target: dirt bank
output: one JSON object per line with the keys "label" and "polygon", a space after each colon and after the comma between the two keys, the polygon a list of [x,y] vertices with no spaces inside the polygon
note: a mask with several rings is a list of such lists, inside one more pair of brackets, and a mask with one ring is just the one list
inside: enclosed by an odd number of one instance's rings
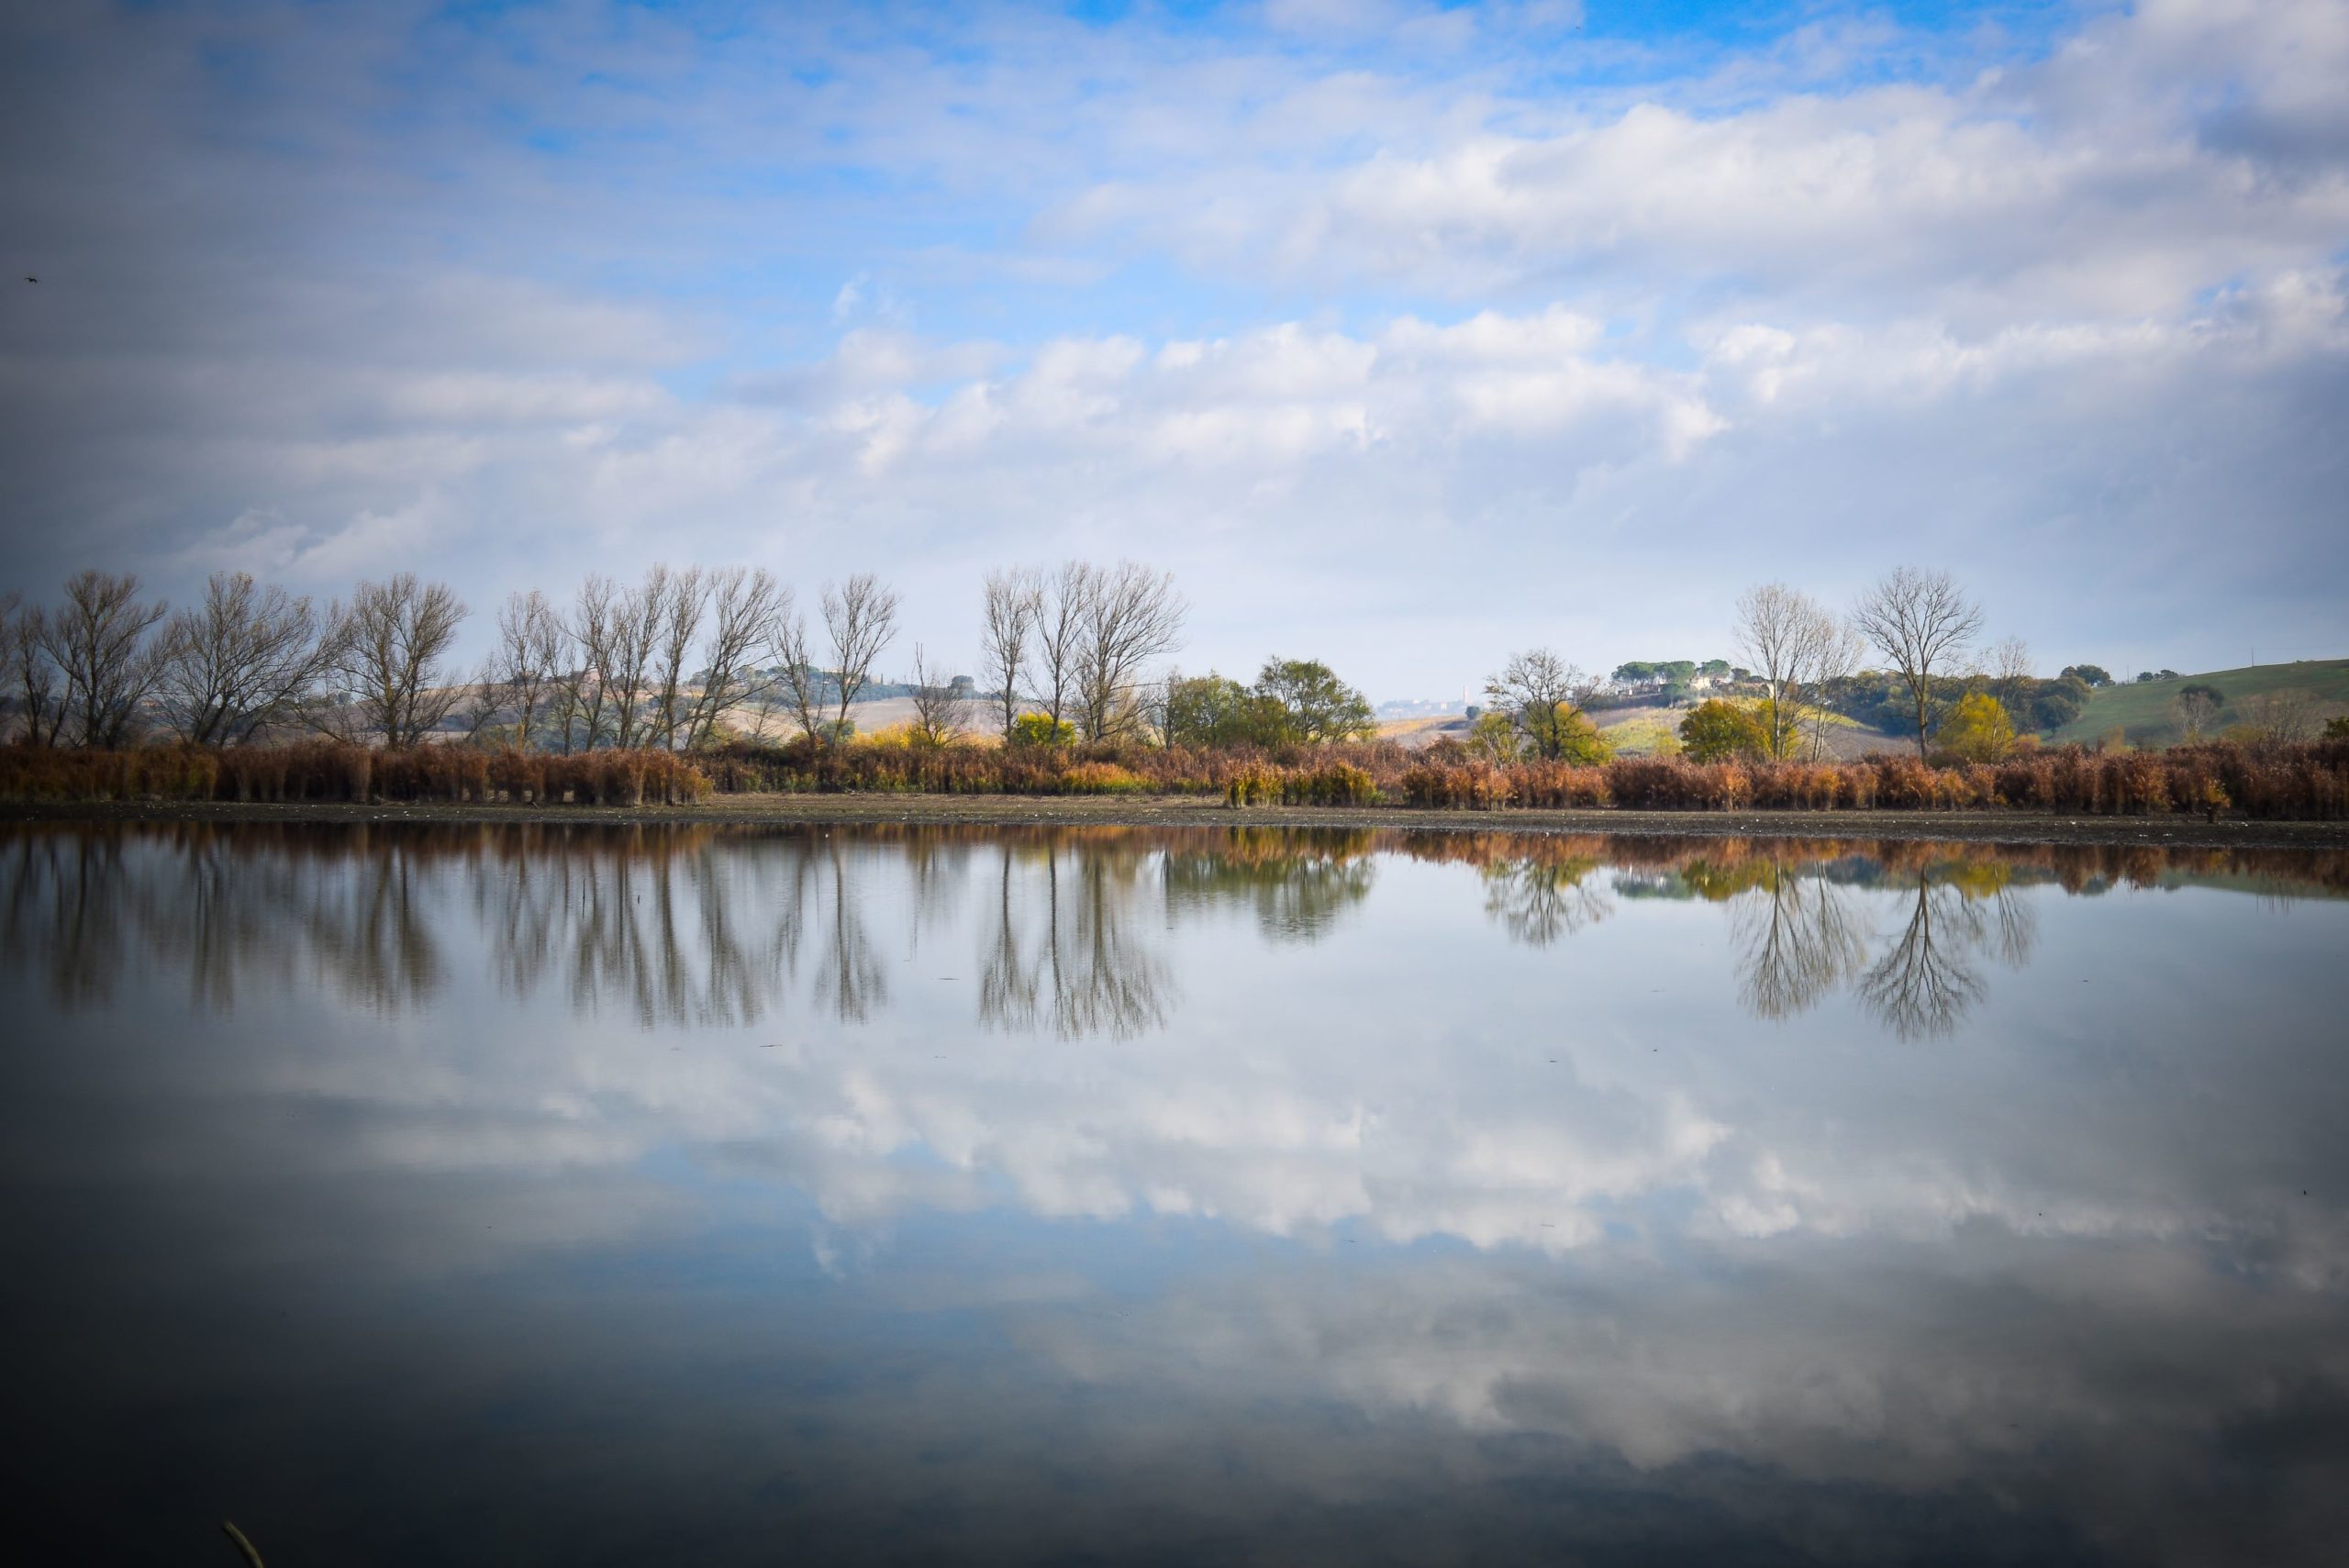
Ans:
{"label": "dirt bank", "polygon": [[583,822],[1075,824],[1197,827],[1277,826],[1461,830],[1564,831],[1644,835],[1931,840],[2013,843],[2139,843],[2204,847],[2349,848],[2349,822],[2204,820],[2179,817],[2082,817],[2021,812],[1648,812],[1626,810],[1417,810],[1396,807],[1227,807],[1216,799],[1186,796],[1095,796],[1091,797],[874,795],[726,795],[691,806],[588,806],[429,804],[348,805],[134,802],[68,805],[0,804],[0,821],[413,821],[442,823]]}

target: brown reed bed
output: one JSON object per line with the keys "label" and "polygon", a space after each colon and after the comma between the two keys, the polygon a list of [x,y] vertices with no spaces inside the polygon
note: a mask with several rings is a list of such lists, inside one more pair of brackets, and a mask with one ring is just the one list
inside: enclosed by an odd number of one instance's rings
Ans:
{"label": "brown reed bed", "polygon": [[708,796],[711,782],[691,760],[664,751],[599,751],[568,756],[438,745],[399,749],[368,748],[321,740],[274,746],[216,750],[178,746],[102,751],[15,746],[0,748],[0,801],[39,803],[164,802],[573,804],[616,806],[694,803]]}
{"label": "brown reed bed", "polygon": [[1219,796],[1226,804],[1498,811],[1506,809],[1820,813],[2006,811],[2093,817],[2192,817],[2329,822],[2349,820],[2349,741],[2248,745],[2226,740],[2154,751],[2109,752],[2076,747],[2027,751],[2002,762],[1932,765],[1907,754],[1822,762],[1693,762],[1678,758],[1620,759],[1594,766],[1540,761],[1497,763],[1446,743],[1416,754],[1385,742],[1272,751],[1124,746],[1070,749],[854,746],[813,752],[797,746],[731,746],[689,758],[665,751],[601,751],[567,755],[432,745],[393,751],[315,741],[222,751],[168,746],[109,752],[0,747],[0,801],[60,803],[161,801],[264,803],[368,802],[634,806],[694,803],[715,794]]}

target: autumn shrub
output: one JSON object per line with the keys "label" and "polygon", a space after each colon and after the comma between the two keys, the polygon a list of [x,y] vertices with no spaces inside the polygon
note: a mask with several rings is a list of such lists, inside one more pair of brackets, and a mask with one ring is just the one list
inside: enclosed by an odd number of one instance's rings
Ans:
{"label": "autumn shrub", "polygon": [[1345,762],[1334,762],[1320,768],[1283,773],[1279,781],[1280,798],[1285,804],[1325,806],[1364,806],[1379,804],[1381,792],[1369,772]]}
{"label": "autumn shrub", "polygon": [[1509,769],[1511,797],[1516,805],[1528,807],[1559,809],[1598,808],[1613,804],[1607,766],[1582,766],[1554,762],[1531,762],[1516,764]]}
{"label": "autumn shrub", "polygon": [[1061,777],[1061,787],[1064,793],[1087,795],[1140,793],[1146,787],[1145,781],[1122,766],[1108,762],[1083,762],[1071,766]]}
{"label": "autumn shrub", "polygon": [[1405,771],[1398,782],[1398,791],[1406,804],[1438,808],[1496,809],[1508,804],[1513,793],[1508,771],[1485,760],[1461,756],[1431,760]]}

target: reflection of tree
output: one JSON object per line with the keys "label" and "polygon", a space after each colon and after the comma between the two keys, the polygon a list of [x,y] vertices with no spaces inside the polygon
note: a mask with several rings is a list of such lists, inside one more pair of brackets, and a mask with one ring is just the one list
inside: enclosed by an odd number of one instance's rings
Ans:
{"label": "reflection of tree", "polygon": [[1946,1036],[1985,994],[1985,985],[1974,960],[1987,951],[2012,968],[2026,963],[2035,939],[2035,914],[2015,895],[2008,868],[1990,861],[1967,861],[1952,867],[1928,867],[1915,873],[1915,899],[1903,934],[1860,979],[1857,991],[1864,1004],[1903,1040]]}
{"label": "reflection of tree", "polygon": [[1376,874],[1368,833],[1244,828],[1206,843],[1169,848],[1164,859],[1166,902],[1170,912],[1179,915],[1244,902],[1253,906],[1259,929],[1275,940],[1312,941],[1328,933],[1343,912],[1360,904],[1368,895]]}
{"label": "reflection of tree", "polygon": [[844,847],[846,835],[828,832],[820,840],[823,863],[816,870],[818,885],[829,894],[829,917],[817,971],[816,995],[819,1004],[843,1020],[863,1021],[886,1001],[885,973],[875,953],[861,915]]}
{"label": "reflection of tree", "polygon": [[1486,913],[1499,921],[1515,940],[1543,947],[1606,918],[1612,907],[1602,891],[1586,884],[1599,861],[1586,856],[1555,857],[1535,853],[1490,862],[1480,868],[1486,884]]}
{"label": "reflection of tree", "polygon": [[[0,942],[11,957],[32,956],[49,971],[52,993],[67,1004],[104,1006],[118,975],[139,956],[186,975],[195,1002],[227,1013],[244,984],[286,984],[305,960],[327,981],[366,1006],[389,1009],[427,1000],[440,982],[441,950],[404,866],[379,836],[346,829],[343,854],[322,858],[305,838],[272,834],[248,839],[199,825],[152,828],[83,826],[9,834],[0,914]],[[371,869],[355,877],[339,862],[353,859]]]}
{"label": "reflection of tree", "polygon": [[[1064,1040],[1100,1035],[1127,1040],[1164,1024],[1173,984],[1163,962],[1150,951],[1137,917],[1149,857],[1142,843],[1120,840],[1078,840],[1070,854],[1054,842],[1026,855],[1008,840],[1001,847],[1001,868],[994,931],[984,946],[980,1008],[983,1022],[1005,1030],[1047,1029]],[[1024,863],[1029,874],[1024,888],[1017,873]]]}
{"label": "reflection of tree", "polygon": [[440,984],[442,965],[439,944],[422,910],[417,869],[409,858],[386,842],[379,846],[358,874],[319,878],[309,938],[325,971],[370,1005],[385,1011],[428,1002]]}
{"label": "reflection of tree", "polygon": [[50,993],[67,1004],[103,1006],[111,996],[112,980],[123,965],[127,912],[117,906],[116,891],[125,880],[120,839],[94,835],[21,829],[11,836],[0,936],[10,954],[34,958],[48,975]]}
{"label": "reflection of tree", "polygon": [[1865,914],[1848,893],[1815,867],[1802,868],[1780,862],[1758,884],[1755,892],[1731,902],[1732,928],[1741,947],[1741,1003],[1764,1018],[1785,1019],[1807,1010],[1858,970],[1865,959],[1869,930]]}

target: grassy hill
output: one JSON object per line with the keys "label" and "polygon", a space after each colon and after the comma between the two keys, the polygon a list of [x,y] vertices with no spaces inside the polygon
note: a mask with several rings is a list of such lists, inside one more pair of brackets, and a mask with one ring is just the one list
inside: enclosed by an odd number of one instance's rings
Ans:
{"label": "grassy hill", "polygon": [[2182,675],[2173,680],[2117,685],[2094,693],[2079,717],[2049,736],[2054,742],[2091,742],[2121,728],[2132,745],[2171,744],[2181,738],[2173,707],[2180,688],[2197,684],[2216,687],[2227,700],[2216,721],[2221,728],[2243,718],[2238,706],[2247,699],[2269,694],[2304,693],[2316,699],[2325,717],[2349,711],[2349,659],[2266,665]]}

